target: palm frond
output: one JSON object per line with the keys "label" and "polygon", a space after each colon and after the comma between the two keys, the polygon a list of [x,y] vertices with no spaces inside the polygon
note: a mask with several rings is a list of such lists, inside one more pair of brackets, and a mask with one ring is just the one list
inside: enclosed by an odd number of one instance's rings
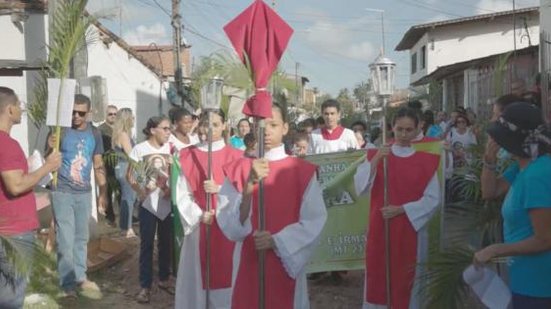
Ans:
{"label": "palm frond", "polygon": [[58,78],[63,79],[68,77],[72,61],[75,55],[89,44],[93,42],[97,39],[93,34],[90,26],[97,17],[96,15],[90,15],[85,13],[85,7],[88,0],[63,0],[57,2],[55,11],[51,16],[52,21],[49,32],[50,36],[50,44],[47,44],[48,54],[48,58],[46,62],[42,64],[43,69],[35,81],[36,86],[31,97],[31,101],[28,107],[30,117],[36,126],[39,127],[43,125],[46,119],[47,103],[47,78]]}
{"label": "palm frond", "polygon": [[424,300],[423,308],[432,309],[442,309],[440,308],[455,309],[465,308],[464,303],[469,287],[464,283],[462,275],[464,270],[473,262],[474,251],[465,247],[453,247],[442,251],[432,254],[428,263],[421,265],[421,272],[418,278],[420,285],[419,294],[420,292],[420,299]]}
{"label": "palm frond", "polygon": [[10,286],[14,287],[15,280],[17,277],[29,275],[34,267],[38,267],[45,264],[49,259],[48,255],[38,243],[30,243],[19,238],[5,235],[6,231],[0,231],[0,265],[10,265],[7,267],[0,267],[0,278],[7,282]]}

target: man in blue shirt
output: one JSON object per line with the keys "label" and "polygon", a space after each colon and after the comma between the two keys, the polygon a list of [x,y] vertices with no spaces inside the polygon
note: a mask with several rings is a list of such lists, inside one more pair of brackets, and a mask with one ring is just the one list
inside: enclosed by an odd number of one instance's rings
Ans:
{"label": "man in blue shirt", "polygon": [[[88,223],[91,215],[92,199],[96,197],[92,192],[96,190],[91,185],[91,174],[93,166],[97,186],[99,187],[98,208],[100,212],[104,213],[107,202],[106,171],[102,160],[103,148],[101,133],[87,121],[87,116],[90,111],[90,99],[83,95],[76,95],[72,115],[72,127],[63,129],[60,144],[60,151],[62,155],[62,164],[59,170],[57,183],[52,192],[52,202],[56,227],[57,263],[61,287],[67,297],[76,297],[77,290],[99,292],[99,288],[94,282],[87,280],[86,274],[87,266],[87,245],[89,238],[89,228]],[[48,139],[51,148],[55,140],[52,136]]]}

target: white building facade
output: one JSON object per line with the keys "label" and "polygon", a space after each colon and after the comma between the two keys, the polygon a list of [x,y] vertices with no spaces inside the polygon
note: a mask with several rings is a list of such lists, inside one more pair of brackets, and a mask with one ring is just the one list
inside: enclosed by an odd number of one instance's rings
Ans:
{"label": "white building facade", "polygon": [[[487,63],[495,61],[500,57],[507,57],[507,53],[520,50],[524,50],[539,45],[539,7],[534,7],[512,11],[500,12],[425,24],[417,25],[410,28],[396,47],[397,52],[408,50],[410,55],[410,84],[414,86],[422,85],[437,81],[442,84],[442,109],[450,109],[455,106],[474,107],[484,103],[475,92],[473,86],[486,77],[487,73],[497,70],[496,65]],[[509,86],[512,80],[519,79],[533,79],[533,71],[525,72],[515,69],[506,73],[509,79],[505,83],[505,89]],[[489,60],[481,67],[477,67],[480,63],[471,62],[481,59]],[[515,54],[515,61],[527,62],[523,59],[517,59]],[[508,66],[517,67],[514,65],[504,64],[508,71]],[[526,80],[526,85],[534,82]]]}

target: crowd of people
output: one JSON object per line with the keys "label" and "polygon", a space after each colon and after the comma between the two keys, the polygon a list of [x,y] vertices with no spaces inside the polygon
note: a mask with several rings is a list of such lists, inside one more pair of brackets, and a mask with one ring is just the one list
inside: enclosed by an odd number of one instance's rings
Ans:
{"label": "crowd of people", "polygon": [[[551,182],[551,134],[538,107],[513,94],[501,97],[495,102],[490,126],[484,131],[479,129],[475,113],[460,107],[449,114],[424,110],[420,102],[411,102],[394,113],[387,130],[371,129],[363,121],[356,121],[348,128],[341,126],[341,106],[335,99],[322,102],[320,119],[308,118],[291,129],[285,108],[274,102],[271,117],[265,119],[264,156],[260,159],[254,123],[246,118],[239,120],[234,135],[222,110],[206,111],[196,116],[179,107],[173,108],[167,116],[151,116],[142,132],[146,139],[138,143],[134,137],[135,115],[131,109],[108,105],[104,123],[97,127],[88,121],[91,100],[83,95],[75,95],[71,128],[63,128],[60,136],[48,135],[45,163],[39,168],[30,172],[23,150],[10,135],[11,128],[21,122],[22,106],[17,96],[10,88],[0,87],[0,140],[4,146],[0,152],[0,234],[30,244],[35,242],[35,231],[38,226],[33,188],[50,173],[57,172],[56,181],[49,183],[56,234],[57,269],[62,297],[75,298],[83,291],[101,292],[98,286],[88,279],[86,262],[92,201],[97,200],[98,210],[110,225],[116,226],[117,204],[121,237],[139,237],[139,291],[135,299],[140,303],[150,303],[153,283],[175,300],[178,308],[245,308],[258,308],[258,252],[264,252],[266,275],[266,308],[309,308],[308,281],[305,268],[315,248],[328,216],[315,165],[304,160],[304,156],[363,149],[367,155],[353,177],[357,195],[369,195],[371,200],[365,257],[364,308],[384,308],[389,300],[392,308],[421,308],[423,301],[418,291],[416,264],[425,262],[428,254],[428,223],[442,201],[438,168],[443,164],[449,171],[469,165],[473,159],[472,147],[487,139],[483,157],[482,196],[486,199],[503,198],[504,243],[491,245],[476,252],[473,261],[478,267],[500,257],[509,257],[509,284],[513,293],[513,308],[551,308]],[[0,276],[0,308],[21,308],[28,279],[14,272],[16,280],[10,285]],[[184,235],[177,270],[173,269],[173,219],[180,220]],[[415,150],[415,143],[442,141],[445,156]],[[258,196],[262,179],[266,227],[260,231]],[[14,266],[7,261],[5,248],[0,244],[0,267],[14,271]],[[346,272],[317,273],[311,279],[328,276],[339,283]],[[391,255],[385,258],[385,224],[390,226]],[[180,168],[176,183],[171,187],[170,167],[176,163]],[[387,262],[392,270],[389,283],[391,295],[387,295],[385,266]],[[157,245],[158,280],[154,278],[155,241]],[[505,161],[511,161],[502,176],[498,173]],[[383,170],[382,160],[389,162],[387,171]],[[140,226],[138,232],[132,228],[136,220]],[[388,187],[388,202],[384,197]]]}

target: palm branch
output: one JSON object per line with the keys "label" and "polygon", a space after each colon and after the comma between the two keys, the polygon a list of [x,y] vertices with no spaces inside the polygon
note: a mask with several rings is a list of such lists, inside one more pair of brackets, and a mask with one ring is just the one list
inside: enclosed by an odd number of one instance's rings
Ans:
{"label": "palm branch", "polygon": [[[254,85],[252,81],[253,75],[248,57],[245,53],[245,65],[232,53],[220,51],[206,57],[202,57],[199,64],[192,74],[193,85],[191,85],[192,93],[195,102],[200,102],[200,90],[208,81],[216,76],[220,77],[224,79],[224,84],[231,87],[244,90],[248,95],[254,91]],[[274,71],[271,77],[272,84],[276,86],[272,90],[274,95],[280,93],[285,89],[289,92],[296,91],[296,82],[288,79],[282,70],[278,69]]]}
{"label": "palm branch", "polygon": [[474,252],[473,250],[465,247],[455,246],[439,252],[432,252],[428,262],[420,265],[422,270],[418,278],[420,286],[419,295],[423,302],[422,308],[433,309],[442,308],[453,309],[466,308],[462,306],[467,295],[468,287],[464,282],[462,276],[464,270],[472,263]]}
{"label": "palm branch", "polygon": [[[39,269],[47,265],[51,265],[52,260],[44,248],[37,243],[29,243],[20,239],[15,237],[7,236],[6,231],[0,230],[0,265],[7,266],[9,267],[0,267],[0,281],[4,281],[13,288],[15,288],[15,281],[17,277],[26,276],[30,274],[32,269]],[[50,269],[56,269],[54,267]]]}
{"label": "palm branch", "polygon": [[[419,275],[420,285],[419,293],[425,303],[423,308],[471,308],[473,303],[465,303],[465,299],[469,299],[469,290],[462,278],[462,272],[472,263],[474,251],[489,244],[501,241],[502,228],[501,207],[501,201],[486,201],[482,199],[480,178],[482,171],[482,162],[483,146],[478,146],[468,150],[473,158],[467,165],[454,171],[452,189],[461,200],[446,205],[443,215],[445,224],[443,232],[443,239],[436,237],[430,238],[430,252],[427,262],[421,265],[421,271]],[[435,216],[431,222],[431,226],[440,220]],[[504,164],[499,168],[503,170],[508,164]],[[431,229],[429,234],[435,234],[435,229]],[[495,264],[501,260],[493,260]]]}

